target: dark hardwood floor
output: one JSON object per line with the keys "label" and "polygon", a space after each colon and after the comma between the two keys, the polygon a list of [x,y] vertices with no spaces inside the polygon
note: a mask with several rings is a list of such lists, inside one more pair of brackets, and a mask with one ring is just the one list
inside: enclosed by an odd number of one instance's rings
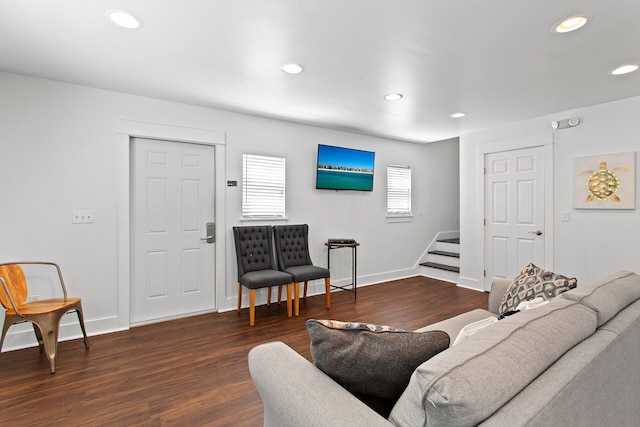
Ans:
{"label": "dark hardwood floor", "polygon": [[308,318],[359,321],[388,325],[411,330],[475,308],[487,308],[487,294],[457,287],[451,284],[420,276],[359,288],[357,303],[350,292],[332,292],[332,309],[326,310],[324,295],[310,297],[301,303],[300,318],[286,318],[286,304],[256,307],[256,326],[249,327],[248,310],[203,315],[133,328],[127,331],[91,337],[91,349],[86,352],[81,339],[59,343],[56,374],[51,375],[46,357],[33,348],[0,353],[0,418],[3,425],[20,426],[38,426],[53,425],[78,426],[262,426],[262,405],[260,397],[250,378],[247,363],[247,353],[254,345],[275,340],[283,341],[310,360],[309,340],[304,325]]}

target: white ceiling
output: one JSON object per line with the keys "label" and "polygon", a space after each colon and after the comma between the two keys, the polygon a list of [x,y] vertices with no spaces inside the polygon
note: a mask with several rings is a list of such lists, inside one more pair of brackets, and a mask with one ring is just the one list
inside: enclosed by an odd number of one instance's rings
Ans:
{"label": "white ceiling", "polygon": [[[640,71],[625,76],[610,76],[609,71],[619,65],[640,62],[640,0],[161,0],[0,0],[0,70],[167,100],[248,113],[362,133],[426,143],[449,138],[465,133],[640,94]],[[103,14],[110,8],[130,11],[144,22],[142,30],[126,30],[109,23]],[[593,19],[586,27],[569,34],[552,33],[551,26],[562,19],[580,13],[590,14]],[[288,61],[302,64],[306,71],[297,75],[284,74],[279,67]],[[405,98],[394,102],[384,101],[384,94],[401,91]],[[450,114],[461,110],[468,114],[463,119],[451,119]]]}

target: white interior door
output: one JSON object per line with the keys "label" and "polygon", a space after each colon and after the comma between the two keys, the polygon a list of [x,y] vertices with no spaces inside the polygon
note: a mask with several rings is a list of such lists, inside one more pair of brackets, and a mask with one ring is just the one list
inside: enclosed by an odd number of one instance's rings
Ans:
{"label": "white interior door", "polygon": [[545,229],[544,225],[545,211],[545,178],[544,149],[539,147],[488,154],[485,157],[485,289],[489,291],[493,277],[512,278],[530,262],[544,267],[545,253]]}
{"label": "white interior door", "polygon": [[[131,230],[132,236],[131,259],[131,307],[130,320],[132,324],[182,316],[194,313],[215,309],[215,246],[212,239],[207,239],[207,224],[214,224],[214,146],[134,138],[131,144]],[[209,225],[209,234],[213,234],[214,227]]]}

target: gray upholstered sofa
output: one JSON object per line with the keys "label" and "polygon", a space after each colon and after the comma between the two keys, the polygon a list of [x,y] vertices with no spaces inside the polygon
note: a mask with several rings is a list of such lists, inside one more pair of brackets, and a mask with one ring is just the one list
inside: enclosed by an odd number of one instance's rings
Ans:
{"label": "gray upholstered sofa", "polygon": [[[637,426],[640,422],[640,275],[623,271],[612,274],[590,283],[580,283],[577,288],[562,294],[541,307],[521,312],[494,323],[426,361],[415,370],[407,387],[387,419],[379,415],[322,372],[306,359],[281,342],[273,342],[254,347],[249,354],[249,369],[264,403],[264,426],[324,426],[468,426]],[[495,281],[489,299],[489,310],[475,310],[418,330],[441,329],[454,338],[463,326],[497,312],[501,298],[510,281]]]}

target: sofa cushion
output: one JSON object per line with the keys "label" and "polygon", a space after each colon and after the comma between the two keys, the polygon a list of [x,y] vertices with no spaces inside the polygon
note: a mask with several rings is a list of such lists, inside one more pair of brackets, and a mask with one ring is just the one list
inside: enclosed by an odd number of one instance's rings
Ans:
{"label": "sofa cushion", "polygon": [[569,278],[539,267],[531,263],[526,266],[516,277],[508,288],[502,298],[499,310],[500,314],[510,311],[516,310],[517,306],[523,301],[530,300],[539,297],[549,300],[560,294],[576,287],[577,282],[575,278]]}
{"label": "sofa cushion", "polygon": [[311,353],[316,366],[341,385],[380,413],[387,415],[395,402],[406,387],[415,368],[431,357],[447,348],[450,342],[449,335],[442,331],[432,331],[421,333],[409,332],[385,326],[362,323],[310,319],[305,323],[311,339]]}
{"label": "sofa cushion", "polygon": [[620,271],[611,274],[592,282],[588,283],[568,292],[563,294],[563,298],[581,303],[592,309],[597,313],[598,321],[597,326],[599,327],[608,321],[622,310],[640,298],[640,275],[627,271]]}
{"label": "sofa cushion", "polygon": [[467,338],[457,345],[435,356],[419,366],[411,377],[410,383],[392,410],[389,420],[397,426],[468,426],[480,423],[508,401],[572,347],[595,332],[596,320],[595,312],[583,305],[563,299],[555,299],[547,305],[515,314],[504,319]]}
{"label": "sofa cushion", "polygon": [[453,343],[452,346],[459,344],[463,340],[470,336],[475,334],[481,330],[499,321],[497,317],[491,316],[484,319],[470,323],[463,327],[460,331]]}
{"label": "sofa cushion", "polygon": [[446,332],[451,339],[459,334],[463,327],[470,323],[484,319],[490,316],[495,316],[495,314],[483,309],[475,309],[456,316],[451,317],[442,321],[434,323],[416,330],[413,332],[423,332],[435,330],[440,330]]}

